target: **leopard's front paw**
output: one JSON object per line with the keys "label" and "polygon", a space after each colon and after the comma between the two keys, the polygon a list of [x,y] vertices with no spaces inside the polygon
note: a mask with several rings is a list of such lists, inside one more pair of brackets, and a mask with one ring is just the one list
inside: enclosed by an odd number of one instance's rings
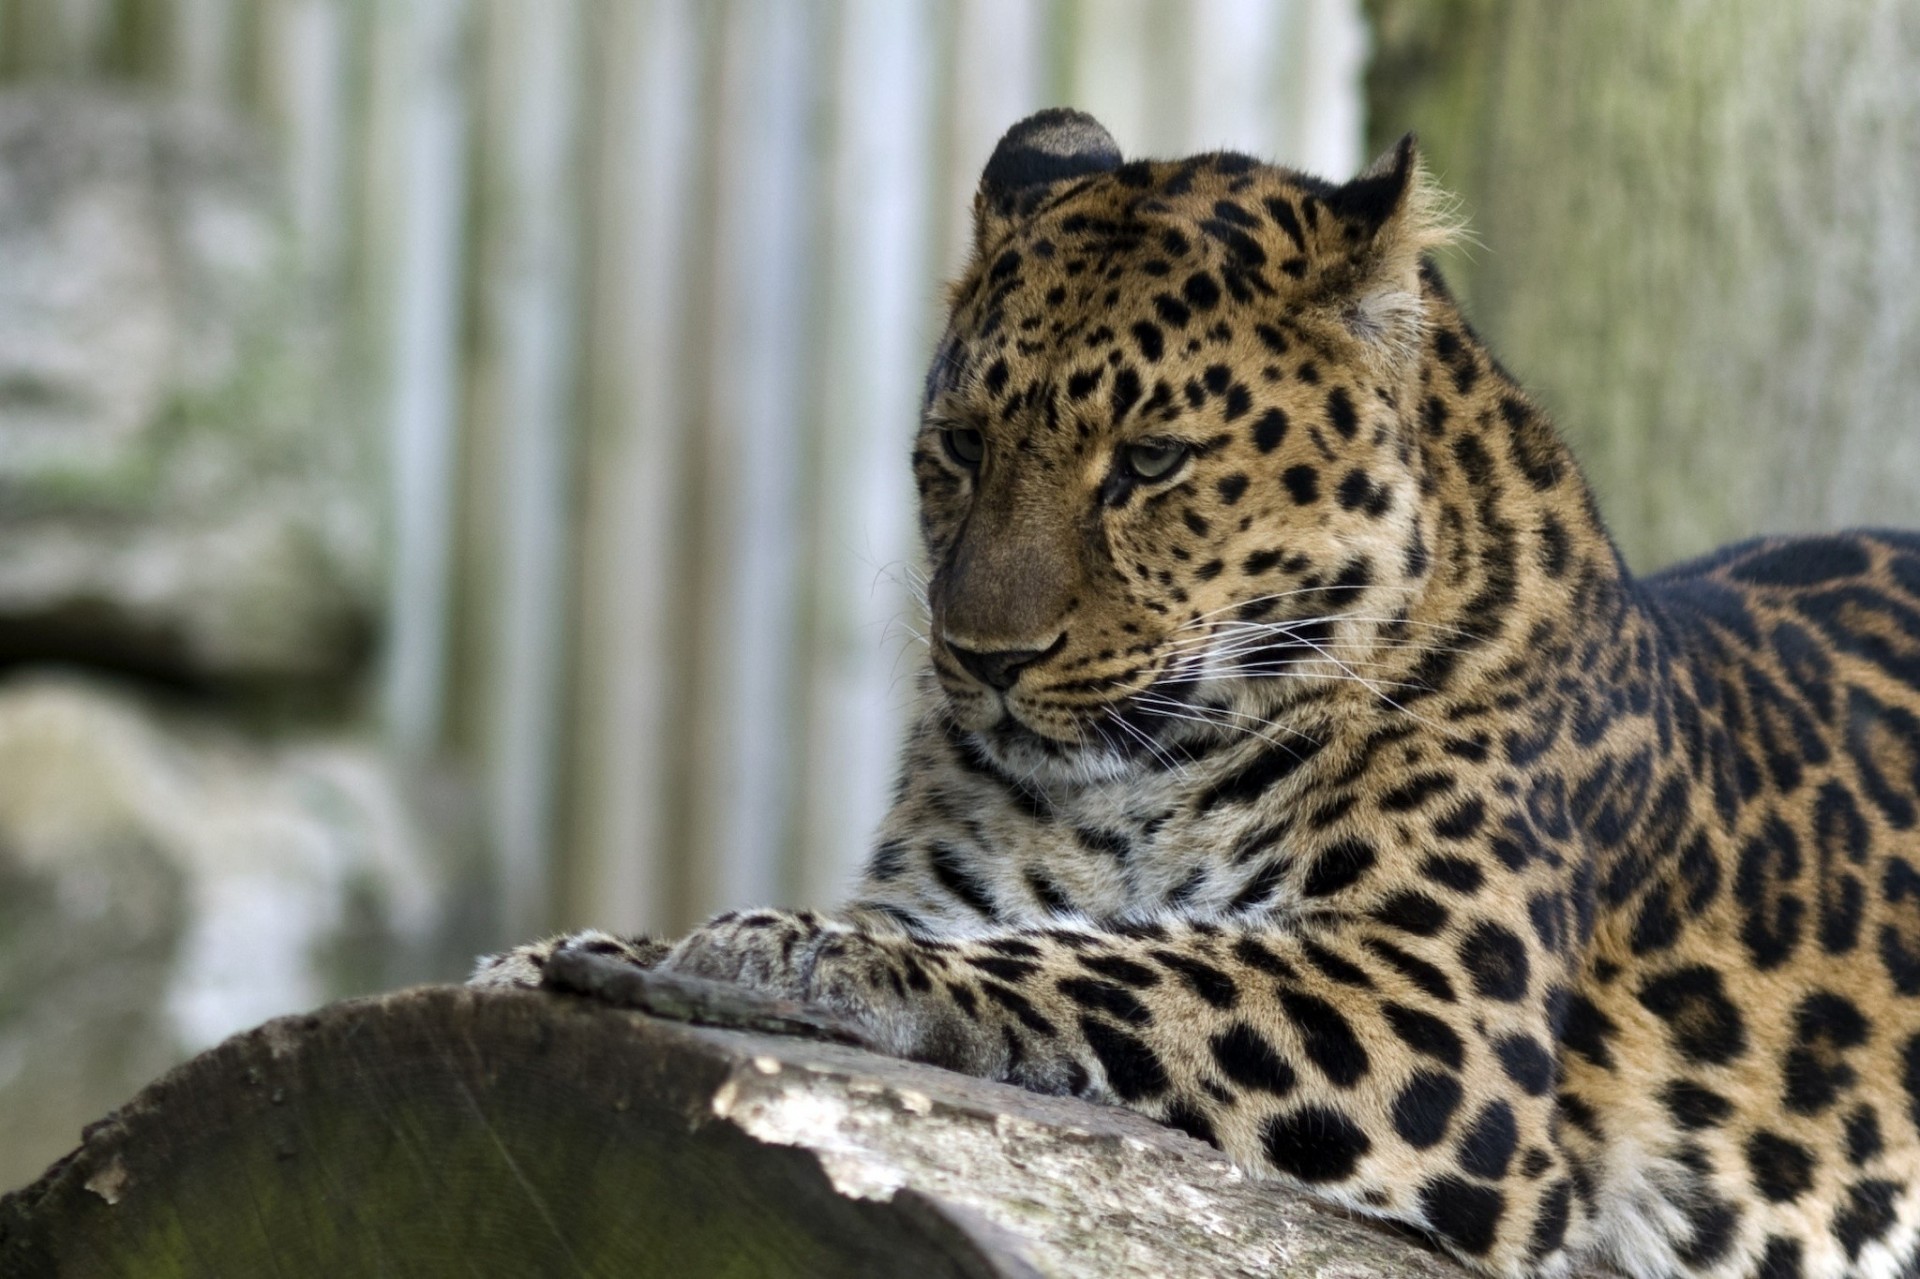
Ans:
{"label": "leopard's front paw", "polygon": [[906,960],[898,951],[899,939],[875,936],[846,922],[806,912],[760,910],[722,915],[679,941],[661,964],[661,971],[742,986],[764,994],[821,1009],[878,1032],[886,1042],[895,1042],[919,1012],[902,977]]}
{"label": "leopard's front paw", "polygon": [[780,998],[806,1002],[812,994],[812,981],[823,948],[832,936],[848,936],[848,930],[809,912],[763,910],[722,914],[677,942],[660,965],[664,972],[740,985]]}
{"label": "leopard's front paw", "polygon": [[662,975],[723,983],[807,1009],[849,1032],[853,1041],[879,1052],[925,1060],[974,1074],[992,1074],[1006,1041],[1000,1033],[974,1017],[962,1014],[935,980],[947,961],[942,955],[902,935],[877,933],[852,922],[801,912],[758,910],[722,915],[677,942],[657,970]]}
{"label": "leopard's front paw", "polygon": [[668,944],[644,938],[622,938],[598,930],[590,929],[515,947],[497,954],[481,957],[467,983],[470,987],[486,989],[513,988],[537,988],[545,984],[545,969],[553,954],[563,947],[572,947],[644,968],[657,964],[670,951]]}

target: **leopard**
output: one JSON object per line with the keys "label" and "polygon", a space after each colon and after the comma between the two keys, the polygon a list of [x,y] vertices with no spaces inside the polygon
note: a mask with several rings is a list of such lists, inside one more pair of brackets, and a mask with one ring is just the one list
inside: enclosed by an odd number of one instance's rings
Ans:
{"label": "leopard", "polygon": [[907,731],[896,790],[851,898],[839,909],[729,911],[675,942],[576,932],[481,960],[478,987],[540,987],[563,951],[832,1011],[881,1051],[1029,1089],[1128,1108],[1213,1145],[1247,1172],[1419,1232],[1476,1270],[1513,1279],[1608,1266],[1633,1277],[1888,1278],[1920,1263],[1920,536],[1881,530],[1759,538],[1655,574],[1630,573],[1561,434],[1471,326],[1435,263],[1462,228],[1410,137],[1341,184],[1229,151],[1130,161],[1092,116],[1052,107],[1011,127],[980,174],[967,265],[950,288],[910,454],[928,579],[923,717]]}

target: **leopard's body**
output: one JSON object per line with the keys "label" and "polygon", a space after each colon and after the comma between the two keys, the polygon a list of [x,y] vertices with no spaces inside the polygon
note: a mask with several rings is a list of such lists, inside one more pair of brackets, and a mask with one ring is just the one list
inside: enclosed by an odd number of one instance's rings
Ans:
{"label": "leopard's body", "polygon": [[[1409,147],[1342,188],[1229,154],[1123,165],[1097,124],[1057,111],[1017,125],[984,175],[973,264],[955,287],[914,459],[931,570],[931,710],[907,742],[898,795],[852,904],[833,916],[771,911],[723,916],[668,951],[665,965],[835,1006],[889,1050],[993,1078],[1127,1105],[1215,1143],[1244,1167],[1428,1231],[1473,1265],[1515,1277],[1605,1260],[1637,1276],[1891,1276],[1915,1265],[1920,1189],[1920,537],[1885,532],[1756,542],[1645,580],[1626,572],[1564,445],[1468,327],[1423,256],[1441,234]],[[483,968],[482,981],[537,981],[537,946]]]}

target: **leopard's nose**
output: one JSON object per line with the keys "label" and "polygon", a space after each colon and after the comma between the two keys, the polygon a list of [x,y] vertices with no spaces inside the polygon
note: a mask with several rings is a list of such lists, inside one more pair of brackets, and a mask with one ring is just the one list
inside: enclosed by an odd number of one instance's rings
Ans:
{"label": "leopard's nose", "polygon": [[996,690],[1003,692],[1011,688],[1022,671],[1046,655],[1050,649],[1020,649],[989,651],[971,649],[955,644],[949,639],[946,646],[958,663],[978,680]]}

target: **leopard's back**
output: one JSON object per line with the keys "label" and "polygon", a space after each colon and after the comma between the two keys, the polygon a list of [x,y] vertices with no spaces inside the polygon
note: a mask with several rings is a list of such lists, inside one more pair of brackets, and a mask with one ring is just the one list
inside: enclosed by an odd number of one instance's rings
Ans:
{"label": "leopard's back", "polygon": [[1663,1203],[1685,1223],[1662,1239],[1616,1228],[1618,1251],[1641,1266],[1745,1255],[1769,1279],[1811,1274],[1895,1273],[1913,1257],[1920,1163],[1920,650],[1920,535],[1880,530],[1747,542],[1647,578],[1637,586],[1671,669],[1671,712],[1656,719],[1674,737],[1677,773],[1690,783],[1690,821],[1672,827],[1679,848],[1631,867],[1599,855],[1620,877],[1599,883],[1604,910],[1568,1046],[1566,1087],[1612,1198],[1615,1223],[1659,1217]]}

